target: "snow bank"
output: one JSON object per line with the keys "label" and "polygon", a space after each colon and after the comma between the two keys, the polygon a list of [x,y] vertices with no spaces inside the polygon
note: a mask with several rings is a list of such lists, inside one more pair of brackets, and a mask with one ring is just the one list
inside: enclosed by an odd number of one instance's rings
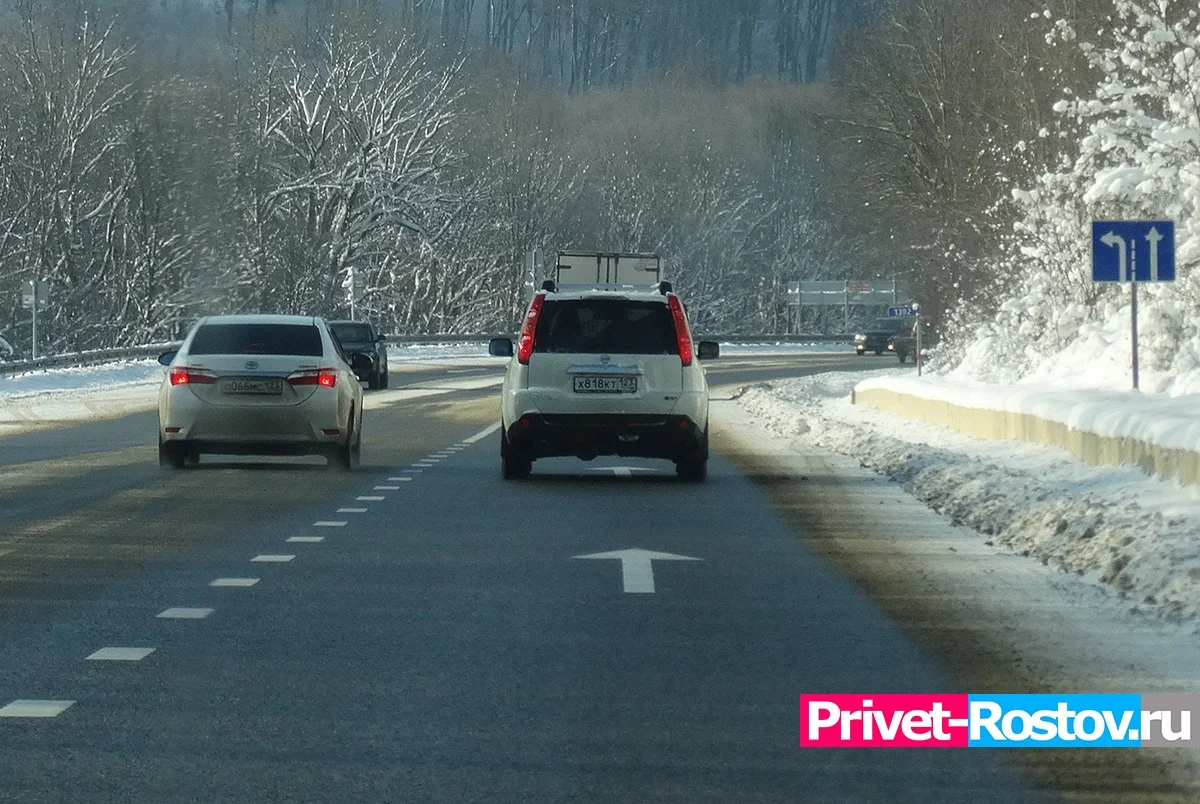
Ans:
{"label": "snow bank", "polygon": [[[862,465],[904,484],[905,489],[958,524],[970,526],[996,544],[1112,588],[1135,605],[1167,618],[1194,621],[1200,614],[1200,491],[1149,478],[1135,467],[1089,467],[1057,449],[1010,442],[979,441],[939,428],[849,403],[849,392],[863,379],[861,373],[841,373],[794,379],[748,389],[739,401],[774,434],[801,439],[858,459]],[[865,381],[874,384],[912,383],[906,379],[891,380],[882,375]],[[935,394],[947,391],[946,383],[925,383]],[[988,394],[989,388],[978,388],[971,393]]]}

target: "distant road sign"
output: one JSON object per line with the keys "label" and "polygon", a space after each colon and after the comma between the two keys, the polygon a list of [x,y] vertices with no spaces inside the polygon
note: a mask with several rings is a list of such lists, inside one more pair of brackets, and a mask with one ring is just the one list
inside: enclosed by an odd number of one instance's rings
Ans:
{"label": "distant road sign", "polygon": [[42,312],[47,308],[49,301],[49,287],[47,281],[31,281],[23,282],[22,289],[22,306],[28,309],[33,308],[36,300],[37,310]]}
{"label": "distant road sign", "polygon": [[1092,277],[1095,282],[1128,282],[1136,278],[1136,282],[1162,282],[1175,280],[1175,252],[1174,223],[1170,221],[1094,221],[1092,225]]}
{"label": "distant road sign", "polygon": [[896,306],[888,308],[888,317],[906,317],[915,316],[917,313],[915,309],[911,306]]}

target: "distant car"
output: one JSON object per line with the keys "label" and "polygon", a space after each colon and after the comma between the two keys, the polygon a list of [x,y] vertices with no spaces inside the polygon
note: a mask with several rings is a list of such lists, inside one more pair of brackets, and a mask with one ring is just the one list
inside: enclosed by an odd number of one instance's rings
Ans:
{"label": "distant car", "polygon": [[894,336],[903,334],[906,328],[910,334],[913,323],[913,318],[894,317],[876,318],[864,326],[854,335],[854,344],[856,353],[861,356],[868,352],[873,352],[878,356],[889,350],[889,344]]}
{"label": "distant car", "polygon": [[358,466],[361,447],[363,391],[354,371],[371,362],[367,355],[344,353],[321,318],[275,315],[243,315],[203,317],[187,336],[178,351],[161,354],[158,362],[169,367],[159,394],[159,459],[164,468],[181,468],[204,453],[228,454],[325,455],[331,466],[347,470]]}
{"label": "distant car", "polygon": [[535,459],[554,456],[575,456],[588,461],[601,454],[674,460],[678,475],[687,481],[704,481],[707,472],[709,399],[705,375],[698,361],[719,356],[717,342],[693,343],[683,304],[664,281],[656,290],[556,289],[552,282],[533,297],[515,352],[511,339],[494,338],[489,347],[490,355],[512,357],[501,390],[501,464],[504,478],[528,477]]}
{"label": "distant car", "polygon": [[389,379],[387,346],[385,336],[379,333],[371,323],[359,321],[329,321],[329,326],[345,351],[362,353],[370,357],[373,363],[370,369],[359,375],[360,379],[367,382],[370,389],[374,390],[388,387]]}
{"label": "distant car", "polygon": [[905,363],[910,355],[915,357],[916,353],[913,319],[900,319],[908,321],[907,325],[889,339],[887,349],[896,355],[901,363]]}

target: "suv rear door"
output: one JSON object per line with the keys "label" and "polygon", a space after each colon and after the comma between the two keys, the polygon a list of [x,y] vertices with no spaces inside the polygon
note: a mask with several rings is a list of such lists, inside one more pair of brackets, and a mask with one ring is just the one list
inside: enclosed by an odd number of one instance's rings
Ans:
{"label": "suv rear door", "polygon": [[541,412],[571,412],[622,413],[668,414],[673,410],[683,387],[683,372],[673,317],[666,300],[629,298],[613,295],[560,299],[548,295],[539,314],[527,375],[529,387]]}

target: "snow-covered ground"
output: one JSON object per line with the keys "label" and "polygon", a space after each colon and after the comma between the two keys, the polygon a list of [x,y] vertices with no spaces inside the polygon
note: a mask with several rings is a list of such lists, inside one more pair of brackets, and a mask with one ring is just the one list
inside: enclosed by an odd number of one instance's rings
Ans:
{"label": "snow-covered ground", "polygon": [[[740,402],[776,436],[801,437],[822,447],[857,458],[862,465],[891,477],[935,510],[978,531],[981,539],[1114,589],[1133,608],[1149,609],[1166,618],[1193,620],[1200,614],[1200,491],[1148,477],[1135,467],[1089,467],[1059,449],[1011,442],[973,440],[944,429],[850,403],[850,390],[865,377],[862,373],[829,373],[747,389]],[[959,383],[919,381],[958,401],[977,393],[982,406],[1002,407],[997,389],[1020,395],[1022,389],[991,385],[965,391]],[[1117,406],[1123,416],[1101,424],[1146,429],[1137,408]],[[865,384],[912,385],[917,378],[896,378],[894,369]],[[1175,400],[1157,399],[1171,406]]]}

